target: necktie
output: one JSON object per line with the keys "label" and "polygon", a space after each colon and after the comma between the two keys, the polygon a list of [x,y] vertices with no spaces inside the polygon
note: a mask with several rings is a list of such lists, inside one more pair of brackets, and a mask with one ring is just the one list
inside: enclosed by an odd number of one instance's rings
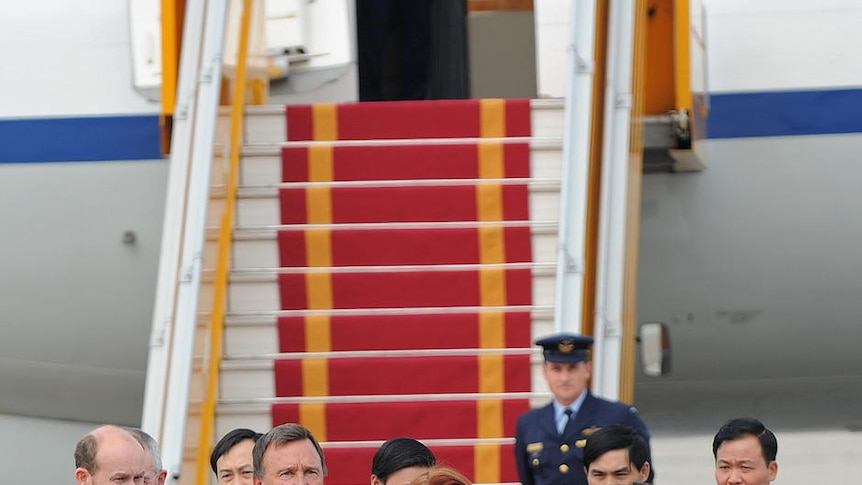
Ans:
{"label": "necktie", "polygon": [[564,411],[566,418],[561,431],[560,430],[560,434],[563,434],[571,421],[573,412],[571,408],[566,408]]}

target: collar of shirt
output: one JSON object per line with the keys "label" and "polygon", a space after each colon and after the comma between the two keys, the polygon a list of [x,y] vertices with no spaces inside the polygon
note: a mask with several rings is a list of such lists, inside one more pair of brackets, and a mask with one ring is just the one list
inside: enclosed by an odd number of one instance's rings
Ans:
{"label": "collar of shirt", "polygon": [[[554,400],[553,405],[555,421],[558,432],[564,427],[568,419],[565,414],[565,410],[567,407]],[[586,390],[567,408],[572,409],[572,415],[575,416],[578,412],[587,394]]]}

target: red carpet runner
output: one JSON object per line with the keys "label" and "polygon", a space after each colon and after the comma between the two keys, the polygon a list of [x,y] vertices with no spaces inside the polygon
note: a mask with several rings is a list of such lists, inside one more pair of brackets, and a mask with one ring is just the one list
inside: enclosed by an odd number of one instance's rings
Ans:
{"label": "red carpet runner", "polygon": [[[281,308],[289,313],[279,319],[279,351],[294,354],[275,361],[277,398],[317,397],[321,399],[272,405],[273,425],[296,421],[308,426],[325,446],[330,472],[328,485],[367,484],[376,444],[348,444],[407,436],[423,440],[493,440],[475,444],[429,443],[441,462],[454,466],[478,483],[517,482],[511,445],[493,441],[513,437],[516,417],[529,408],[528,399],[501,395],[530,392],[530,357],[525,352],[504,354],[503,349],[530,349],[532,295],[530,214],[528,201],[530,109],[528,100],[470,100],[464,101],[389,102],[287,107],[288,142],[328,141],[333,143],[289,143],[282,151],[284,185],[280,191],[282,228],[278,235],[282,272],[279,276]],[[343,143],[338,140],[398,140],[389,142]]]}

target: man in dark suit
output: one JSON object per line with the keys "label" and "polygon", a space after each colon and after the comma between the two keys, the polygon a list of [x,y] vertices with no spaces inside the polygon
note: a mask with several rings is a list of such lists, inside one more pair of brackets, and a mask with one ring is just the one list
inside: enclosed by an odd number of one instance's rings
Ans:
{"label": "man in dark suit", "polygon": [[[590,348],[593,342],[592,337],[568,333],[561,333],[537,340],[536,344],[542,346],[544,355],[543,374],[555,399],[546,406],[532,410],[520,416],[517,423],[515,451],[515,457],[521,483],[525,485],[587,485],[583,461],[583,449],[590,435],[605,425],[621,424],[633,427],[649,444],[649,432],[634,407],[620,402],[606,400],[592,395],[588,388],[592,370]],[[650,482],[654,475],[650,469]]]}

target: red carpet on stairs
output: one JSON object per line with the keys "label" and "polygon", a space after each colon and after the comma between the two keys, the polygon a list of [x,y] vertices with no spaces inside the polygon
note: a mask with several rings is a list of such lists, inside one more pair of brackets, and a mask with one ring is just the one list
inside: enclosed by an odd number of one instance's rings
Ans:
{"label": "red carpet on stairs", "polygon": [[526,184],[501,185],[497,184],[481,185],[409,186],[387,187],[338,187],[282,188],[280,192],[282,224],[297,224],[323,223],[319,218],[326,216],[328,223],[424,222],[475,221],[483,203],[493,203],[495,199],[501,199],[499,208],[494,221],[529,221],[528,202],[528,192]]}
{"label": "red carpet on stairs", "polygon": [[[425,307],[458,306],[472,307],[481,305],[489,292],[493,291],[500,295],[500,303],[511,305],[527,305],[531,304],[532,279],[530,269],[486,270],[469,270],[436,270],[385,272],[309,272],[302,274],[279,274],[279,283],[283,310],[324,309],[420,308]],[[496,280],[487,284],[486,280]]]}
{"label": "red carpet on stairs", "polygon": [[481,178],[479,161],[482,151],[498,150],[503,162],[501,178],[529,178],[530,151],[528,142],[510,142],[502,143],[480,142],[476,143],[451,143],[432,145],[417,145],[325,146],[287,146],[282,149],[282,182],[303,182],[314,181],[313,175],[318,173],[321,165],[325,165],[334,181],[368,181],[450,179],[474,179]]}
{"label": "red carpet on stairs", "polygon": [[[478,312],[468,313],[436,313],[373,315],[337,315],[329,317],[279,317],[279,352],[386,350],[482,348],[482,318]],[[527,348],[531,347],[530,314],[526,311],[510,311],[501,315],[493,314],[501,320],[494,336],[506,348]],[[314,338],[320,334],[321,328],[325,328],[327,349],[321,348]],[[404,336],[421,336],[421,338],[405,338]]]}
{"label": "red carpet on stairs", "polygon": [[420,399],[423,394],[469,393],[483,392],[490,387],[497,387],[496,392],[530,392],[530,368],[528,355],[482,355],[478,356],[390,357],[336,358],[310,361],[306,360],[282,359],[275,362],[276,384],[276,394],[281,397],[308,396],[335,396],[401,394],[417,394]]}
{"label": "red carpet on stairs", "polygon": [[346,140],[504,137],[528,137],[531,132],[530,107],[529,100],[455,100],[400,102],[353,103],[338,105],[287,106],[287,141],[323,141]]}
{"label": "red carpet on stairs", "polygon": [[[315,250],[315,244],[319,238],[328,238],[330,246],[331,258],[330,266],[342,266],[476,264],[481,262],[480,243],[483,231],[479,228],[445,228],[388,229],[370,229],[310,230],[306,231],[282,230],[278,233],[281,267],[301,267],[314,265],[307,256]],[[502,227],[503,245],[505,252],[503,263],[525,263],[531,261],[531,234],[529,226]]]}
{"label": "red carpet on stairs", "polygon": [[[528,403],[522,399],[508,399],[501,401],[485,401],[465,400],[396,402],[334,403],[323,405],[327,427],[327,439],[331,441],[350,441],[361,435],[368,440],[385,440],[397,436],[409,435],[417,439],[450,439],[482,437],[487,438],[502,438],[514,435],[517,416],[529,409]],[[303,413],[302,404],[284,404],[275,409],[273,419],[279,422],[299,422]]]}
{"label": "red carpet on stairs", "polygon": [[[431,445],[441,462],[456,466],[476,483],[517,482],[511,449],[516,417],[530,407],[523,393],[531,391],[531,313],[533,284],[529,201],[530,147],[524,138],[531,136],[529,100],[460,100],[446,101],[363,103],[287,107],[287,141],[333,142],[289,144],[282,149],[283,186],[279,190],[282,228],[278,232],[280,270],[278,279],[281,309],[287,312],[279,318],[279,351],[292,353],[274,361],[276,397],[311,400],[272,404],[273,425],[297,421],[309,427],[325,446],[330,472],[328,485],[368,484],[373,446],[368,444],[399,436],[441,441]],[[375,142],[338,144],[336,140],[379,140]],[[443,143],[437,138],[458,138]]]}

